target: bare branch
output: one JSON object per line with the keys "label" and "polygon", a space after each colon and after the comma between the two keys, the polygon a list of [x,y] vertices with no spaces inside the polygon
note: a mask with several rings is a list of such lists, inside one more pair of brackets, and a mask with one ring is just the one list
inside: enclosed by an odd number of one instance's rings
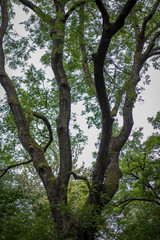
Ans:
{"label": "bare branch", "polygon": [[136,4],[137,0],[128,0],[124,6],[123,7],[119,15],[114,23],[115,31],[116,32],[124,25],[126,17],[127,17],[134,6]]}
{"label": "bare branch", "polygon": [[85,181],[86,184],[89,190],[90,190],[91,186],[90,188],[90,184],[87,178],[88,177],[83,176],[80,176],[73,172],[70,172],[71,176],[72,174],[75,180],[81,180]]}
{"label": "bare branch", "polygon": [[150,54],[149,54],[148,58],[155,56],[160,55],[160,51],[156,51],[158,52],[153,52]]}
{"label": "bare branch", "polygon": [[[120,104],[122,100],[122,98],[127,88],[126,84],[124,84],[124,86],[120,89],[118,89],[118,93],[115,104],[111,112],[112,117],[115,117],[117,114]],[[125,74],[130,74],[128,75],[132,74],[128,72]]]}
{"label": "bare branch", "polygon": [[144,54],[146,60],[150,55],[151,54],[152,54],[153,49],[155,45],[155,41],[160,37],[160,31],[158,31],[150,41],[146,50]]}
{"label": "bare branch", "polygon": [[155,47],[155,49],[154,47],[148,56],[148,58],[158,55],[160,56],[160,47]]}
{"label": "bare branch", "polygon": [[0,170],[0,171],[4,171],[3,172],[0,176],[1,179],[8,171],[9,170],[12,168],[17,167],[23,165],[28,164],[33,161],[31,160],[33,159],[29,160],[25,162],[20,163],[8,166],[7,168]]}
{"label": "bare branch", "polygon": [[133,124],[133,118],[132,111],[135,100],[131,100],[130,97],[132,93],[130,92],[132,91],[128,91],[128,93],[126,93],[126,97],[123,109],[123,126],[121,131],[119,135],[115,137],[112,137],[111,144],[110,144],[112,152],[113,151],[119,152],[124,145],[128,138],[130,134]]}
{"label": "bare branch", "polygon": [[103,19],[103,24],[109,24],[109,15],[106,9],[105,5],[104,5],[102,0],[95,0],[97,6],[102,15]]}
{"label": "bare branch", "polygon": [[122,98],[123,95],[125,91],[125,89],[121,91],[120,90],[117,96],[115,104],[112,110],[111,109],[111,113],[112,117],[115,117],[117,115],[118,111]]}
{"label": "bare branch", "polygon": [[36,10],[39,9],[35,4],[28,0],[19,0],[20,2],[32,10],[36,13]]}
{"label": "bare branch", "polygon": [[155,203],[160,206],[160,202],[159,202],[155,200],[143,198],[129,198],[131,199],[127,199],[118,203],[119,204],[114,204],[114,206],[118,206],[117,207],[123,204],[124,204],[123,209],[124,207],[125,206],[130,203],[134,201],[142,201]]}
{"label": "bare branch", "polygon": [[157,23],[154,28],[151,29],[146,36],[145,39],[147,39],[151,36],[153,32],[158,31],[156,30],[160,28],[160,23]]}
{"label": "bare branch", "polygon": [[[34,141],[29,132],[29,125],[24,113],[21,105],[19,101],[15,87],[13,82],[4,71],[0,73],[0,82],[5,90],[7,95],[8,100],[8,104],[9,104],[15,120],[18,130],[18,135],[19,139],[23,146],[30,155],[33,161],[34,166],[36,169],[45,187],[47,192],[49,191],[49,187],[51,183],[53,185],[50,179],[54,178],[54,176],[51,169],[46,160],[44,154],[44,152],[38,144]],[[54,201],[53,200],[51,196],[50,198],[50,202]]]}
{"label": "bare branch", "polygon": [[115,67],[116,68],[121,71],[121,72],[126,74],[130,76],[131,75],[131,71],[127,71],[126,69],[122,69],[122,67],[120,67],[115,63],[113,59],[110,59]]}
{"label": "bare branch", "polygon": [[34,12],[39,16],[43,16],[43,20],[48,23],[51,24],[53,23],[53,19],[49,15],[44,13],[41,9],[41,8],[36,5],[30,1],[28,0],[19,0],[19,1],[30,9]]}
{"label": "bare branch", "polygon": [[44,149],[44,151],[45,153],[48,147],[49,147],[53,140],[53,135],[52,131],[51,126],[47,118],[41,114],[34,112],[33,111],[33,116],[38,117],[36,118],[42,119],[45,123],[48,129],[49,133],[49,140]]}
{"label": "bare branch", "polygon": [[141,31],[143,35],[144,35],[144,34],[146,27],[147,24],[151,18],[152,18],[158,7],[160,2],[160,0],[157,0],[153,6],[152,10],[150,12],[148,15],[149,16],[144,17],[142,27],[142,31]]}

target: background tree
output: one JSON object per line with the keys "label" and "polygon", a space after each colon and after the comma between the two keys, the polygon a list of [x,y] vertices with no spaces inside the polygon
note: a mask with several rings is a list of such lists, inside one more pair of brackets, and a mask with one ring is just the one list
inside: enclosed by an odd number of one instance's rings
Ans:
{"label": "background tree", "polygon": [[[107,225],[102,227],[102,233],[107,236],[106,239],[150,239],[159,239],[160,235],[159,226],[159,218],[160,204],[159,183],[160,185],[159,176],[160,154],[159,150],[160,144],[160,136],[158,132],[149,137],[146,141],[142,142],[142,128],[137,131],[133,132],[132,136],[132,140],[129,140],[125,146],[122,152],[121,159],[121,169],[123,173],[123,177],[121,178],[120,183],[119,189],[117,193],[106,210],[105,212],[106,216],[106,220],[111,219],[110,221],[106,221]],[[156,117],[148,119],[152,122],[154,128],[159,129],[159,111]]]}
{"label": "background tree", "polygon": [[[0,57],[0,81],[6,93],[9,110],[5,102],[2,110],[4,119],[1,123],[3,127],[2,156],[11,151],[8,161],[16,166],[32,162],[45,188],[55,225],[55,234],[54,239],[95,239],[103,208],[108,204],[117,191],[119,182],[122,174],[119,168],[119,155],[122,148],[128,139],[133,125],[132,111],[138,94],[138,85],[142,74],[146,73],[149,59],[152,59],[153,65],[158,68],[160,26],[158,10],[160,1],[139,1],[135,0],[119,1],[114,1],[104,4],[102,0],[88,1],[71,1],[57,0],[44,2],[38,0],[30,1],[26,0],[12,1],[1,0]],[[82,113],[93,112],[88,118],[89,126],[95,125],[101,129],[95,163],[93,168],[86,177],[84,168],[75,171],[77,155],[83,150],[83,143],[87,140],[76,123],[75,114],[71,114],[71,104],[84,100],[86,110]],[[71,206],[68,198],[71,175],[77,180],[83,180],[87,187],[88,197],[84,200],[84,204]],[[15,4],[22,6],[25,13],[29,12],[29,19],[23,22],[26,30],[26,36],[21,37],[13,28],[12,20],[15,14],[14,10]],[[46,79],[44,69],[37,70],[35,66],[28,61],[33,52],[37,53],[36,49],[43,49],[44,55],[39,59],[46,67],[50,65],[54,74],[54,79]],[[14,69],[20,67],[23,74],[18,76],[9,77],[5,70],[5,61],[8,66]],[[123,115],[123,127],[115,131],[118,113]],[[72,135],[69,129],[71,116],[76,134]],[[8,171],[3,162],[2,176]]]}

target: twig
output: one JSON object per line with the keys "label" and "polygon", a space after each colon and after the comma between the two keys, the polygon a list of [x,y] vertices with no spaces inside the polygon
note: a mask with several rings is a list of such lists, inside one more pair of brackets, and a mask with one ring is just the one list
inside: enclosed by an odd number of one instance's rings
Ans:
{"label": "twig", "polygon": [[0,171],[4,171],[3,172],[0,176],[1,179],[5,174],[6,174],[9,169],[19,166],[26,164],[28,164],[33,161],[31,160],[33,159],[29,160],[25,162],[20,163],[8,166],[7,168],[0,170]]}
{"label": "twig", "polygon": [[68,18],[77,7],[81,6],[87,2],[85,1],[81,1],[83,2],[76,3],[76,5],[69,9],[67,13],[66,13],[64,17],[64,21],[66,21]]}
{"label": "twig", "polygon": [[83,176],[80,176],[73,172],[70,172],[71,176],[72,174],[75,180],[81,180],[85,181],[86,184],[89,190],[90,190],[91,186],[90,188],[90,184],[87,178],[88,177]]}
{"label": "twig", "polygon": [[49,133],[49,140],[45,147],[44,146],[44,151],[45,153],[47,149],[50,145],[53,140],[53,135],[52,131],[51,126],[47,118],[44,116],[38,113],[34,112],[33,111],[33,116],[34,116],[44,121],[48,129]]}
{"label": "twig", "polygon": [[115,204],[113,205],[117,207],[120,206],[122,204],[124,204],[123,209],[124,207],[125,206],[130,203],[134,201],[140,201],[151,202],[155,203],[160,206],[160,202],[159,202],[155,200],[148,199],[144,198],[130,198],[132,199],[127,199],[118,203],[119,204]]}

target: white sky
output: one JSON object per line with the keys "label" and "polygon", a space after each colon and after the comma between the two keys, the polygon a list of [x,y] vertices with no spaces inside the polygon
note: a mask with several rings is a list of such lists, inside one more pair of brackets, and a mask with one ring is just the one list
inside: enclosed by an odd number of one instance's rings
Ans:
{"label": "white sky", "polygon": [[145,87],[145,89],[141,94],[144,100],[142,103],[138,102],[135,104],[134,115],[134,128],[137,127],[144,127],[144,136],[145,138],[153,132],[153,129],[150,123],[148,123],[147,118],[150,117],[155,116],[158,110],[159,112],[160,110],[160,70],[156,70],[152,68],[150,68],[148,72],[148,73],[151,77],[151,83]]}

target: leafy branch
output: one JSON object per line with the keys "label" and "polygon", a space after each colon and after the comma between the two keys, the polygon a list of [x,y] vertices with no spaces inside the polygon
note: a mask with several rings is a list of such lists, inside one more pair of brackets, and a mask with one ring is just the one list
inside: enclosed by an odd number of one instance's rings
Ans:
{"label": "leafy branch", "polygon": [[19,0],[19,1],[30,9],[34,12],[39,16],[42,16],[44,21],[50,24],[54,23],[53,22],[53,19],[50,17],[52,16],[50,16],[41,10],[42,9],[30,1],[28,0]]}
{"label": "leafy branch", "polygon": [[146,27],[147,24],[151,18],[152,18],[156,11],[159,5],[160,1],[160,0],[157,0],[153,6],[152,10],[150,12],[148,15],[149,16],[144,17],[142,27],[142,33],[144,36],[144,34]]}
{"label": "leafy branch", "polygon": [[122,212],[125,206],[134,201],[143,201],[148,202],[155,203],[159,206],[160,206],[160,202],[157,201],[152,199],[142,198],[131,198],[124,200],[119,202],[119,203],[113,205],[116,207],[118,207],[123,204],[121,212]]}
{"label": "leafy branch", "polygon": [[8,171],[9,170],[12,168],[13,168],[23,165],[28,164],[32,162],[32,159],[31,159],[25,162],[19,163],[12,165],[9,166],[4,169],[1,169],[0,171],[2,172],[3,170],[3,172],[0,176],[1,179]]}
{"label": "leafy branch", "polygon": [[45,147],[44,146],[44,151],[45,153],[48,147],[49,147],[53,140],[53,134],[50,123],[46,117],[41,114],[34,112],[33,111],[33,116],[35,116],[35,117],[40,119],[43,120],[47,127],[49,132],[49,140]]}
{"label": "leafy branch", "polygon": [[79,7],[79,6],[83,6],[86,2],[87,1],[81,1],[83,2],[79,2],[74,5],[76,6],[74,6],[68,10],[68,11],[64,16],[64,22],[65,22],[75,9]]}

